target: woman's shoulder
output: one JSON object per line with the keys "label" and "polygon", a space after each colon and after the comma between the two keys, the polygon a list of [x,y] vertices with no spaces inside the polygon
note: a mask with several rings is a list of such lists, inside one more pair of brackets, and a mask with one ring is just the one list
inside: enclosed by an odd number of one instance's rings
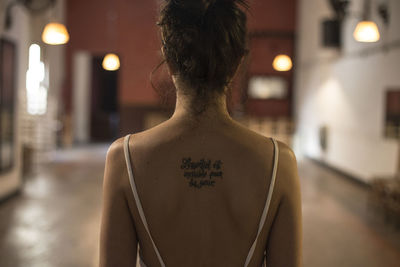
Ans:
{"label": "woman's shoulder", "polygon": [[[293,192],[298,191],[300,187],[299,180],[297,165],[297,159],[295,154],[292,148],[287,144],[273,137],[265,136],[253,131],[245,126],[240,126],[245,135],[249,136],[250,143],[254,144],[262,150],[269,150],[265,153],[272,153],[272,151],[275,151],[274,145],[271,139],[275,139],[277,146],[278,152],[278,159],[277,172],[276,177],[278,190],[283,197],[293,194]],[[262,143],[270,145],[263,146]]]}
{"label": "woman's shoulder", "polygon": [[[268,149],[272,151],[273,144],[272,139],[275,139],[279,152],[278,159],[280,163],[280,167],[285,169],[289,167],[293,169],[293,166],[297,165],[297,162],[295,154],[291,147],[287,144],[273,137],[263,135],[256,132],[244,126],[239,126],[245,136],[246,134],[249,138],[249,142],[255,144],[258,148],[262,143],[269,144]],[[264,148],[263,145],[259,147]]]}
{"label": "woman's shoulder", "polygon": [[[146,151],[153,150],[158,151],[167,143],[174,142],[182,143],[189,139],[192,140],[199,137],[197,133],[201,131],[185,132],[181,127],[177,127],[168,123],[162,123],[154,127],[143,131],[130,134],[130,146],[134,146],[134,151],[131,152]],[[270,137],[262,135],[236,122],[235,122],[226,129],[220,129],[218,134],[221,138],[232,146],[237,145],[248,152],[259,152],[263,154],[263,152],[270,154],[273,150],[273,143]],[[281,164],[288,165],[290,166],[296,164],[296,158],[294,152],[288,145],[276,139],[279,149],[279,156],[282,160]],[[110,157],[114,158],[123,154],[124,138],[123,137],[116,140],[109,148]],[[207,130],[201,138],[212,138],[209,130]],[[192,136],[193,132],[195,136]]]}
{"label": "woman's shoulder", "polygon": [[296,156],[294,152],[290,146],[283,142],[279,140],[276,140],[278,145],[279,151],[279,156],[283,164],[288,167],[290,166],[297,165],[297,161]]}
{"label": "woman's shoulder", "polygon": [[108,179],[112,179],[114,184],[119,182],[117,181],[121,181],[125,174],[127,174],[127,168],[124,149],[125,143],[124,141],[125,137],[122,137],[115,140],[109,147],[106,154],[105,165],[105,174],[109,174],[103,178]]}
{"label": "woman's shoulder", "polygon": [[124,157],[124,141],[125,137],[121,137],[112,142],[107,151],[106,156],[106,161],[119,162],[123,162]]}
{"label": "woman's shoulder", "polygon": [[278,167],[276,176],[278,189],[281,193],[281,196],[285,199],[292,199],[297,197],[300,193],[300,181],[298,173],[298,169],[297,160],[296,156],[293,150],[288,145],[281,141],[277,141],[279,149]]}

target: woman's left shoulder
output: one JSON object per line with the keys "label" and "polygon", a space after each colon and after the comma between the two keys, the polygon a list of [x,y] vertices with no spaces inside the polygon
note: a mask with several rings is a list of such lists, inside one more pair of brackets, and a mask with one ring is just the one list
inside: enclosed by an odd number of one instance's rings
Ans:
{"label": "woman's left shoulder", "polygon": [[125,157],[124,152],[124,141],[125,137],[121,137],[114,141],[109,147],[106,156],[105,165],[105,169],[104,184],[117,184],[122,185],[122,179],[123,181],[126,173],[127,173],[127,169]]}
{"label": "woman's left shoulder", "polygon": [[124,158],[124,141],[125,137],[121,137],[114,141],[109,147],[106,154],[106,164],[117,162],[120,162],[122,158],[123,160]]}

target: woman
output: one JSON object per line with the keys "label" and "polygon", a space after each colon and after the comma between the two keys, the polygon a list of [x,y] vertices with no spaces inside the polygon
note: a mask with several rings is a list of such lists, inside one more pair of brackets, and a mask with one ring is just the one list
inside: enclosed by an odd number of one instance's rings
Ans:
{"label": "woman", "polygon": [[226,105],[226,91],[246,51],[246,16],[242,9],[246,7],[244,0],[190,0],[168,0],[162,9],[159,24],[161,28],[163,44],[162,51],[176,87],[177,100],[174,114],[169,120],[149,130],[127,136],[114,142],[108,151],[105,170],[100,252],[100,267],[136,266],[136,252],[139,245],[139,259],[142,266],[194,267],[199,266],[261,266],[265,262],[267,266],[284,267],[301,266],[301,204],[296,159],[289,147],[282,143],[260,135],[238,124],[229,116]]}

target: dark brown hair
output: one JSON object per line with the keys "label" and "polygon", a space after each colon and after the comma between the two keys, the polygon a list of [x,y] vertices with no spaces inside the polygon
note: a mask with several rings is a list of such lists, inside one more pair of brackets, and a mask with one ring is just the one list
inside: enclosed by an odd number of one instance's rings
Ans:
{"label": "dark brown hair", "polygon": [[171,71],[179,76],[194,92],[184,92],[191,94],[195,93],[196,100],[204,102],[211,93],[222,93],[233,77],[243,56],[247,53],[247,44],[246,15],[242,8],[249,9],[245,0],[166,0],[161,12],[158,24],[161,29],[163,47],[165,59]]}

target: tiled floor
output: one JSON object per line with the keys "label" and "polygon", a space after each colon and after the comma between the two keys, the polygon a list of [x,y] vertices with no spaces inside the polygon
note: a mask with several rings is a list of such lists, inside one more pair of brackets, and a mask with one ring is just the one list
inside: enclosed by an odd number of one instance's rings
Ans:
{"label": "tiled floor", "polygon": [[338,266],[345,267],[396,267],[400,266],[400,230],[393,225],[388,224],[367,205],[367,188],[354,183],[335,173],[308,160],[302,160],[299,164],[299,171],[302,181],[303,215],[304,243],[304,267],[315,267],[319,266],[330,267]]}
{"label": "tiled floor", "polygon": [[[89,267],[97,265],[103,167],[106,150],[106,146],[95,146],[60,152],[52,155],[54,162],[43,168],[38,174],[29,178],[21,194],[0,205],[0,267],[72,267]],[[312,162],[304,159],[299,161],[299,169],[302,182],[304,237],[304,267],[311,267],[374,267],[400,267],[400,229],[396,231],[394,226],[386,225],[381,219],[368,209],[366,204],[367,190]]]}

